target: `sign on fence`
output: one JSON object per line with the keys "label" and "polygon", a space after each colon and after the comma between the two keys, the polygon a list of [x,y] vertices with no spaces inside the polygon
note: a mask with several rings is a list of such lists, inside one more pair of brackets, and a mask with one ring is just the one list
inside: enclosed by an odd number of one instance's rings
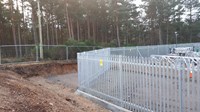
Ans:
{"label": "sign on fence", "polygon": [[101,58],[99,63],[102,68],[103,65],[103,58],[102,60]]}

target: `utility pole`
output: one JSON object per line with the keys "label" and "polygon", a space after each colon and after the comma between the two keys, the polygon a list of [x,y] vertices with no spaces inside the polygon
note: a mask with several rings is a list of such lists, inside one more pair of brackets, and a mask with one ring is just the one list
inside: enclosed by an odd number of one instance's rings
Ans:
{"label": "utility pole", "polygon": [[41,13],[40,6],[40,2],[41,1],[37,0],[38,10],[38,15],[39,29],[39,35],[40,45],[39,43],[40,51],[40,59],[43,59],[43,45],[42,47],[43,43],[42,36],[42,32],[41,19]]}

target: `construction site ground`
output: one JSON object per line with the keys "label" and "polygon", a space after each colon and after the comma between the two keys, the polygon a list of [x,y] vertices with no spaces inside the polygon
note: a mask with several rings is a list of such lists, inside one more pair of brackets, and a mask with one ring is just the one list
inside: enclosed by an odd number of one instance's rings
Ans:
{"label": "construction site ground", "polygon": [[92,102],[82,97],[75,94],[77,87],[77,67],[76,62],[64,62],[52,61],[50,62],[30,63],[18,64],[14,64],[0,65],[0,112],[107,112],[109,111]]}

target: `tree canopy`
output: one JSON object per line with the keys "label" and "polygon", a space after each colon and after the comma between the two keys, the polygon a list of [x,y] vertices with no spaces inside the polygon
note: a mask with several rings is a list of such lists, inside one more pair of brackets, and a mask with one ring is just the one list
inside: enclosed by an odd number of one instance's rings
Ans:
{"label": "tree canopy", "polygon": [[[199,0],[142,0],[143,4],[135,4],[134,0],[40,0],[42,13],[42,26],[43,44],[51,45],[62,44],[69,40],[83,41],[87,40],[93,44],[121,46],[135,45],[166,44],[174,43],[176,31],[178,34],[178,42],[196,42],[200,40],[200,5]],[[19,45],[24,44],[38,44],[39,36],[37,0],[0,0],[0,45],[11,44]]]}

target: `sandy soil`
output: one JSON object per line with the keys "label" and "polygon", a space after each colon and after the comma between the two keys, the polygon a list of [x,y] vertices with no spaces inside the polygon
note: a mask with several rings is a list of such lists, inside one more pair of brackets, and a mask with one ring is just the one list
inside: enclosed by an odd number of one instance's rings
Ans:
{"label": "sandy soil", "polygon": [[[38,75],[43,73],[38,72],[48,70],[44,73],[46,73],[52,70],[49,70],[47,66],[51,66],[47,64],[38,65],[33,64],[35,65],[31,66],[29,63],[26,67],[26,65],[9,65],[5,65],[8,67],[0,67],[0,103],[0,112],[107,112],[109,111],[97,105],[86,99],[75,94],[75,88],[73,88],[67,87],[61,84],[50,82],[45,77]],[[25,71],[26,75],[16,73],[15,70],[19,70],[20,67],[24,69],[25,69]],[[31,73],[29,74],[28,74],[26,70],[29,70],[25,68],[31,68],[33,72],[27,71]],[[53,65],[50,69],[54,66],[57,69],[57,65],[53,64]],[[61,68],[63,65],[59,65],[59,63],[57,63]],[[13,66],[11,67],[10,71],[8,71],[10,66]],[[69,73],[69,70],[63,70],[64,72],[68,71]],[[72,66],[72,73],[74,68]],[[34,72],[38,73],[36,76]],[[40,67],[40,70],[36,69]],[[54,73],[51,73],[55,75],[55,70]],[[61,73],[59,70],[57,72]],[[6,68],[7,69],[2,69],[2,68]],[[20,69],[22,72],[24,71]]]}

